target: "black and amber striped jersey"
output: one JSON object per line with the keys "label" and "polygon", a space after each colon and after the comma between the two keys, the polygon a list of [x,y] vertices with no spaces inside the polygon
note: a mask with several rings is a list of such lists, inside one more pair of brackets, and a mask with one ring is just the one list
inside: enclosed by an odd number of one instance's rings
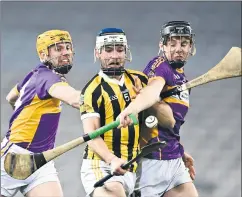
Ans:
{"label": "black and amber striped jersey", "polygon": [[[83,89],[82,92],[82,104],[80,108],[81,116],[82,120],[86,118],[95,116],[100,118],[100,126],[103,126],[112,122],[115,121],[119,114],[128,106],[131,101],[131,98],[136,95],[135,91],[132,89],[135,84],[135,77],[138,77],[138,81],[143,87],[147,85],[148,80],[147,76],[143,73],[139,71],[129,70],[127,69],[120,80],[112,79],[110,78],[101,71],[91,79]],[[125,160],[129,160],[135,157],[139,150],[139,125],[133,125],[126,128],[118,129],[117,128],[109,131],[102,135],[101,136],[106,144],[109,150],[118,157]],[[84,153],[84,159],[96,159],[100,160],[100,157],[92,151],[90,147],[87,146]],[[137,164],[133,164],[133,170],[136,170]]]}

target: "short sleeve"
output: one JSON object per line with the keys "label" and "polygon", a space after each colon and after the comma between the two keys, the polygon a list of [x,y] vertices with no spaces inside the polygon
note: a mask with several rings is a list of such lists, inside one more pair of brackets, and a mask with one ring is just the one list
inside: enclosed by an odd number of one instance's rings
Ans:
{"label": "short sleeve", "polygon": [[81,118],[82,120],[88,117],[94,117],[92,116],[100,117],[100,113],[99,113],[102,101],[101,89],[101,85],[99,84],[90,83],[89,85],[82,90],[81,97],[81,105],[80,110]]}
{"label": "short sleeve", "polygon": [[69,84],[62,79],[61,78],[61,77],[50,70],[41,70],[36,77],[36,92],[39,98],[42,99],[46,99],[51,98],[50,94],[48,93],[54,88],[52,87],[59,86],[68,86]]}
{"label": "short sleeve", "polygon": [[140,71],[133,70],[129,69],[126,70],[129,77],[130,75],[130,77],[134,76],[138,77],[139,80],[143,88],[144,87],[148,84],[148,79],[147,75]]}
{"label": "short sleeve", "polygon": [[34,72],[35,71],[32,71],[28,73],[25,78],[16,85],[16,89],[19,93],[20,91],[27,81],[33,76]]}
{"label": "short sleeve", "polygon": [[139,74],[138,77],[140,79],[142,86],[143,87],[147,86],[148,82],[148,79],[147,74],[146,76],[143,72],[142,74]]}
{"label": "short sleeve", "polygon": [[149,81],[157,78],[164,79],[166,82],[172,80],[171,71],[170,67],[169,66],[165,60],[161,57],[156,57],[158,58],[155,58],[149,62],[143,72],[148,76],[149,80]]}

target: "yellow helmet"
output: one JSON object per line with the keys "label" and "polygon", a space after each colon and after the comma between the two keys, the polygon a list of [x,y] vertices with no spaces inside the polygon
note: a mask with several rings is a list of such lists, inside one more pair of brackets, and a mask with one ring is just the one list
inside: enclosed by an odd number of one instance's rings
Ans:
{"label": "yellow helmet", "polygon": [[46,53],[44,54],[48,55],[48,47],[49,47],[54,44],[62,42],[68,42],[72,44],[72,40],[70,35],[68,31],[60,30],[50,30],[41,34],[37,37],[36,46],[37,51],[39,58],[41,53]]}

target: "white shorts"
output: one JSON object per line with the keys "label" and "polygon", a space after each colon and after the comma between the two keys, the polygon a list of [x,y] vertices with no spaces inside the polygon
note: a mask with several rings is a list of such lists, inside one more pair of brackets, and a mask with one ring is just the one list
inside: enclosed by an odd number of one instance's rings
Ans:
{"label": "white shorts", "polygon": [[[91,195],[95,188],[93,187],[96,182],[105,176],[111,173],[111,169],[109,165],[103,161],[99,160],[97,160],[83,159],[82,165],[81,168],[81,177],[82,183],[87,194],[87,197]],[[128,196],[132,194],[133,193],[136,179],[136,173],[128,172],[127,172],[122,176],[114,176],[104,183],[104,185],[108,182],[121,182],[125,190],[126,195]]]}
{"label": "white shorts", "polygon": [[138,166],[137,173],[137,180],[135,188],[135,190],[140,192],[141,197],[159,197],[163,195],[164,193],[177,186],[184,183],[188,182],[192,182],[192,180],[189,173],[187,168],[186,168],[182,159],[182,158],[175,159],[169,160],[156,160],[144,158],[143,158],[139,161]]}
{"label": "white shorts", "polygon": [[19,191],[24,195],[38,185],[43,184],[41,183],[51,182],[56,181],[54,182],[59,182],[56,169],[53,161],[48,162],[47,164],[43,166],[32,174],[31,176],[24,180],[18,180],[13,178],[7,174],[4,168],[4,163],[5,157],[8,152],[21,153],[30,153],[30,151],[29,151],[9,142],[5,137],[1,143],[1,195],[8,197],[13,196]]}

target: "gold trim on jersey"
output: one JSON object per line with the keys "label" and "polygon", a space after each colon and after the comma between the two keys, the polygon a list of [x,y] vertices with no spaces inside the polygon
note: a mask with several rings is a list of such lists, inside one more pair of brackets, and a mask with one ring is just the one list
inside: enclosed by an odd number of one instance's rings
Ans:
{"label": "gold trim on jersey", "polygon": [[177,68],[176,71],[181,74],[185,73],[184,72],[184,68]]}
{"label": "gold trim on jersey", "polygon": [[[188,99],[188,101],[184,101],[178,98],[180,96],[176,95],[174,95],[163,99],[165,102],[170,103],[177,103],[185,106],[188,107],[190,106],[189,101]],[[177,86],[166,86],[166,89],[169,90],[176,87]],[[182,94],[182,93],[183,92],[179,93]]]}
{"label": "gold trim on jersey", "polygon": [[159,76],[157,76],[149,78],[149,83],[152,83],[150,82],[157,79],[160,80],[165,83],[165,79],[164,78]]}
{"label": "gold trim on jersey", "polygon": [[187,106],[188,107],[189,107],[189,103],[186,102],[174,97],[167,97],[169,98],[164,98],[163,100],[168,103],[176,103]]}
{"label": "gold trim on jersey", "polygon": [[9,147],[13,145],[13,143],[9,141],[8,141],[3,149],[2,147],[1,150],[1,158],[9,148]]}
{"label": "gold trim on jersey", "polygon": [[48,92],[49,92],[50,95],[51,93],[56,86],[69,86],[69,84],[65,82],[58,82],[54,84],[50,87]]}
{"label": "gold trim on jersey", "polygon": [[151,67],[151,70],[154,71],[159,65],[165,61],[163,57],[159,56],[154,62]]}
{"label": "gold trim on jersey", "polygon": [[54,98],[45,100],[40,100],[36,94],[31,103],[29,105],[25,106],[18,116],[13,122],[10,128],[10,133],[9,140],[14,143],[28,142],[31,143],[34,138],[35,134],[40,123],[41,117],[42,115],[50,113],[56,113],[56,114],[61,112],[60,104],[60,100]]}

